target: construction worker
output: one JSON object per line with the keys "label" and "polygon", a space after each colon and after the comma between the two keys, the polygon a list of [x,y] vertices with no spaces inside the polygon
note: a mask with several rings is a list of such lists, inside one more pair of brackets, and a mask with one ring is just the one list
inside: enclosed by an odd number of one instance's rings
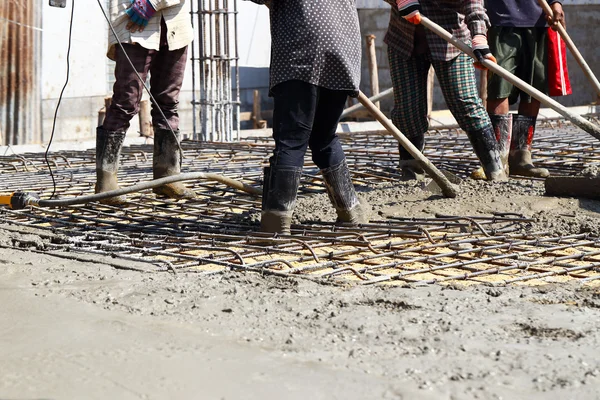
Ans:
{"label": "construction worker", "polygon": [[[492,0],[487,2],[487,11],[492,25],[488,32],[491,51],[496,56],[498,64],[543,93],[548,94],[547,62],[548,56],[548,47],[547,18],[536,0]],[[487,108],[498,137],[511,138],[508,160],[510,174],[532,177],[548,177],[548,169],[535,167],[532,162],[531,149],[540,102],[517,88],[497,75],[489,74],[487,90]],[[554,18],[548,21],[555,28],[559,23],[564,25],[564,13],[560,1],[550,0],[548,2],[553,11]],[[509,114],[509,105],[517,102],[520,97],[518,114]]]}
{"label": "construction worker", "polygon": [[269,5],[272,43],[270,73],[270,93],[274,99],[273,130],[275,149],[264,172],[261,224],[261,231],[273,233],[289,234],[292,216],[303,167],[306,150],[310,146],[313,161],[321,170],[330,199],[337,212],[339,222],[356,224],[364,221],[364,215],[353,185],[336,129],[348,95],[357,95],[359,86],[361,51],[360,32],[355,0],[251,0],[256,3]]}
{"label": "construction worker", "polygon": [[[394,108],[392,112],[392,121],[419,150],[424,150],[424,134],[428,130],[427,105],[427,75],[432,64],[438,78],[446,103],[460,126],[467,134],[489,180],[495,181],[508,179],[501,164],[498,147],[489,117],[478,95],[472,60],[444,40],[420,25],[421,13],[453,34],[455,38],[471,44],[476,55],[480,61],[484,58],[494,61],[487,44],[486,33],[489,23],[483,7],[483,0],[447,0],[443,2],[432,0],[386,0],[392,7],[388,30],[384,40],[387,44],[390,69],[394,90]],[[423,173],[422,168],[414,163],[414,159],[403,147],[399,146],[402,174],[409,180]]]}
{"label": "construction worker", "polygon": [[[96,153],[96,166],[97,180],[95,189],[96,193],[119,189],[117,174],[121,148],[131,120],[138,112],[144,84],[149,71],[151,92],[160,110],[153,103],[151,112],[154,129],[153,174],[155,179],[180,173],[181,154],[179,144],[180,140],[178,108],[178,99],[185,72],[187,47],[193,39],[193,29],[191,25],[189,3],[185,0],[110,0],[110,18],[125,51],[124,53],[110,29],[107,56],[116,62],[114,92],[102,126],[97,128]],[[194,192],[180,183],[171,183],[153,189],[156,194],[173,198],[191,198],[195,196]],[[126,200],[122,195],[103,201],[110,204],[120,204]],[[135,68],[135,72],[127,58],[128,56]]]}

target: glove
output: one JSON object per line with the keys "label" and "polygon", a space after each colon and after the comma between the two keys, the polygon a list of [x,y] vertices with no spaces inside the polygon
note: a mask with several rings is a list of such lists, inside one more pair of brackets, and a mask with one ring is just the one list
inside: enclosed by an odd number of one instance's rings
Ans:
{"label": "glove", "polygon": [[156,11],[151,4],[149,0],[131,0],[131,6],[126,12],[132,22],[136,24],[144,27],[148,25],[149,20],[155,15]]}
{"label": "glove", "polygon": [[481,69],[483,70],[488,69],[483,66],[483,60],[486,59],[491,61],[497,64],[496,58],[492,54],[490,50],[486,36],[482,35],[474,35],[472,42],[472,48],[475,56],[477,60],[474,64],[475,68]]}
{"label": "glove", "polygon": [[396,4],[397,4],[400,15],[406,20],[411,23],[417,25],[421,23],[421,19],[420,10],[421,9],[420,4],[418,0],[396,0]]}

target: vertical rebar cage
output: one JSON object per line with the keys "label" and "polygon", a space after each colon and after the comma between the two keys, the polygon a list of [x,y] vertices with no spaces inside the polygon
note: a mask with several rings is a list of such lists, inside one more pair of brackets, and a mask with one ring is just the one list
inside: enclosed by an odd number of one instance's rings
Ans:
{"label": "vertical rebar cage", "polygon": [[240,109],[239,86],[239,73],[237,31],[237,0],[199,0],[191,2],[192,23],[198,36],[192,45],[191,54],[192,60],[193,100],[194,118],[193,123],[195,140],[212,141],[232,141],[239,138],[240,123],[239,118]]}

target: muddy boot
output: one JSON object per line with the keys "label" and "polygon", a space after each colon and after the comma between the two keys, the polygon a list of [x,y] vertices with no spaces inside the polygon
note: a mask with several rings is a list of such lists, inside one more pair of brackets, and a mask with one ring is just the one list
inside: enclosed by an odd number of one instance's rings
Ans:
{"label": "muddy boot", "polygon": [[[120,155],[125,136],[125,132],[112,132],[104,130],[102,127],[98,127],[96,135],[96,173],[97,179],[95,187],[95,193],[102,193],[119,189],[117,174],[119,166]],[[100,201],[102,204],[117,205],[122,204],[126,202],[126,196],[116,196]]]}
{"label": "muddy boot", "polygon": [[302,167],[280,166],[264,168],[264,176],[261,219],[261,232],[276,233],[289,236],[293,210],[295,206],[302,171]]}
{"label": "muddy boot", "polygon": [[[414,158],[403,146],[398,144],[400,159],[399,167],[401,170],[402,176],[407,180],[412,180],[420,178],[424,176],[425,172],[418,161],[414,159]],[[424,135],[408,138],[411,143],[420,151],[422,152],[424,148]]]}
{"label": "muddy boot", "polygon": [[[154,179],[155,179],[181,174],[181,155],[179,149],[180,135],[179,131],[175,131],[175,136],[170,129],[155,128],[154,135],[153,174]],[[176,199],[190,199],[195,197],[194,191],[188,188],[181,182],[174,182],[153,188],[153,192],[158,195]]]}
{"label": "muddy boot", "polygon": [[529,177],[535,177],[544,178],[550,175],[548,170],[544,168],[538,168],[533,165],[531,154],[531,148],[535,130],[536,117],[532,117],[516,114],[513,118],[513,133],[509,158],[510,171],[511,175],[517,175]]}
{"label": "muddy boot", "polygon": [[[511,143],[512,131],[512,114],[506,114],[500,115],[494,114],[490,114],[490,117],[498,146],[498,150],[500,154],[500,159],[506,176],[509,176],[509,165],[508,160]],[[485,180],[486,176],[482,167],[481,167],[471,173],[471,178],[479,180]]]}
{"label": "muddy boot", "polygon": [[491,125],[478,131],[466,132],[472,145],[475,153],[480,161],[486,176],[487,180],[494,181],[500,181],[507,180],[508,178],[504,171],[500,156],[499,147],[492,127]]}
{"label": "muddy boot", "polygon": [[332,204],[336,210],[338,217],[336,222],[348,223],[355,225],[368,222],[363,208],[356,194],[346,162],[345,160],[334,166],[321,170],[327,190],[328,195]]}

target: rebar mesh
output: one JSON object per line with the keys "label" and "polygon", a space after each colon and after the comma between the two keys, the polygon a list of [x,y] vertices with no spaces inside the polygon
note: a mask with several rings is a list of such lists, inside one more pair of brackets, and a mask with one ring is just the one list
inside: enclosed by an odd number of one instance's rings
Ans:
{"label": "rebar mesh", "polygon": [[[198,194],[198,199],[180,202],[156,198],[150,191],[132,195],[125,207],[91,204],[61,209],[0,210],[0,221],[9,229],[35,228],[38,235],[48,240],[34,243],[25,235],[8,247],[21,247],[69,258],[87,260],[92,256],[105,256],[103,260],[118,267],[147,271],[193,272],[200,274],[216,274],[238,269],[345,284],[425,284],[461,281],[473,284],[501,285],[522,283],[535,284],[573,280],[592,285],[600,283],[600,239],[587,233],[558,237],[526,229],[533,221],[516,214],[497,214],[486,216],[439,216],[435,218],[408,218],[392,217],[362,225],[360,229],[324,222],[310,222],[291,226],[293,236],[273,236],[258,232],[260,200],[222,185],[204,181],[190,183]],[[230,143],[184,142],[186,173],[195,171],[219,173],[258,187],[261,183],[262,167],[274,146],[270,139],[253,139],[247,142]],[[600,148],[584,133],[558,120],[560,130],[550,127],[539,128],[535,154],[538,165],[556,174],[575,174],[600,160]],[[368,186],[397,180],[397,143],[387,135],[350,134],[342,137],[355,184]],[[51,183],[41,154],[0,157],[0,192],[23,190],[48,194]],[[71,151],[52,155],[52,162],[57,172],[57,192],[61,197],[92,194],[95,180],[93,151]],[[458,131],[445,129],[429,133],[425,154],[437,165],[464,176],[478,164],[466,137]],[[151,146],[131,146],[124,150],[119,178],[124,186],[151,179]],[[307,157],[299,196],[324,192],[324,186],[317,169]]]}

